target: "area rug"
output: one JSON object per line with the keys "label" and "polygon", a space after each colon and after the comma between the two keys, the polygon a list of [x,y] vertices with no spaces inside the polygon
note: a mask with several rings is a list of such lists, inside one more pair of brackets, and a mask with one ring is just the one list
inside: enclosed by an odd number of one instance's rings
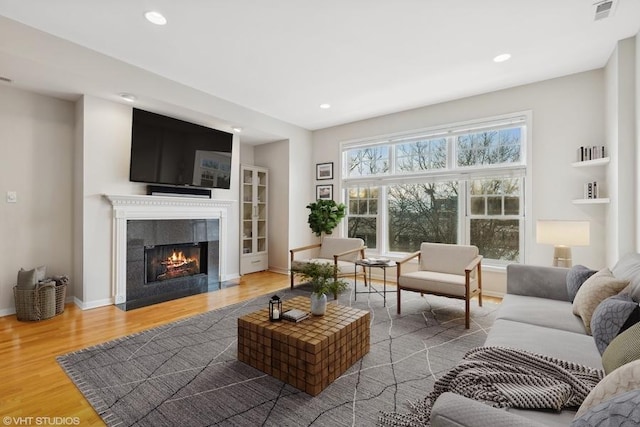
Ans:
{"label": "area rug", "polygon": [[[354,294],[352,288],[339,296],[339,303],[371,311],[371,351],[321,393],[313,397],[236,360],[237,317],[266,307],[271,294],[185,319],[93,347],[58,357],[59,363],[108,426],[371,426],[376,424],[380,412],[409,412],[407,402],[422,398],[430,392],[435,380],[455,365],[467,351],[484,343],[487,331],[493,323],[496,305],[487,303],[481,308],[473,300],[471,330],[464,329],[464,301],[408,292],[403,293],[402,315],[396,315],[395,294],[387,294],[386,308],[379,294]],[[284,299],[310,293],[303,287],[277,293]]]}

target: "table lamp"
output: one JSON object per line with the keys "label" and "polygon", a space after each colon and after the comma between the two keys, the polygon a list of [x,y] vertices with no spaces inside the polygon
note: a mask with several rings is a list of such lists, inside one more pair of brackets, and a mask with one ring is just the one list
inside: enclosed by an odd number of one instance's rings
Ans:
{"label": "table lamp", "polygon": [[572,267],[571,246],[585,246],[589,245],[590,237],[590,225],[588,221],[552,220],[538,220],[536,225],[536,239],[537,243],[554,245],[554,251],[553,266],[562,267]]}

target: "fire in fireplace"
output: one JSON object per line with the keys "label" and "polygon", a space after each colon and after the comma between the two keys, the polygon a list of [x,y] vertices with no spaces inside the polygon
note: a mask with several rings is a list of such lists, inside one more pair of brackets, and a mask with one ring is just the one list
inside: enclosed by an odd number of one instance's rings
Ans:
{"label": "fire in fireplace", "polygon": [[206,254],[206,250],[207,242],[165,245],[145,246],[145,256],[146,272],[145,283],[150,283],[162,281],[201,274],[206,274],[207,268],[206,263],[207,259]]}

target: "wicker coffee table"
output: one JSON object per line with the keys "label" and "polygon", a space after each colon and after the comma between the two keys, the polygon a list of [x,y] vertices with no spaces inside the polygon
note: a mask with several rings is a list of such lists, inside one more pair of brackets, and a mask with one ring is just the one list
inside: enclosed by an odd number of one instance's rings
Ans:
{"label": "wicker coffee table", "polygon": [[[327,304],[327,313],[323,316],[314,316],[297,323],[287,321],[269,322],[267,308],[243,316],[238,319],[238,359],[311,395],[316,396],[357,361],[370,351],[370,312],[334,304]],[[283,302],[283,311],[295,308],[310,311],[310,297],[296,297]]]}

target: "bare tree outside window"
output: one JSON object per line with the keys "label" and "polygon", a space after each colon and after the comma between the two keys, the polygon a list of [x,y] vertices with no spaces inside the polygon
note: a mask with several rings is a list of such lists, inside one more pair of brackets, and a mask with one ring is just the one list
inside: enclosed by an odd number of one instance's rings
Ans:
{"label": "bare tree outside window", "polygon": [[437,182],[439,183],[393,185],[388,187],[389,250],[393,252],[412,252],[418,250],[421,242],[450,243],[457,243],[458,237],[458,182]]}
{"label": "bare tree outside window", "polygon": [[[439,138],[415,138],[382,145],[346,150],[345,157],[347,178],[355,178],[385,175],[379,183],[349,187],[347,224],[349,237],[363,237],[368,247],[390,252],[412,252],[418,250],[422,242],[474,244],[479,247],[481,254],[490,260],[519,261],[521,257],[523,208],[522,195],[524,179],[499,177],[478,179],[469,179],[467,174],[489,171],[493,168],[502,172],[511,165],[521,168],[524,126],[519,125],[508,128],[489,129]],[[380,237],[385,233],[385,248],[379,247]],[[380,223],[379,210],[383,210],[386,221]],[[448,160],[449,153],[453,153],[453,159]]]}

